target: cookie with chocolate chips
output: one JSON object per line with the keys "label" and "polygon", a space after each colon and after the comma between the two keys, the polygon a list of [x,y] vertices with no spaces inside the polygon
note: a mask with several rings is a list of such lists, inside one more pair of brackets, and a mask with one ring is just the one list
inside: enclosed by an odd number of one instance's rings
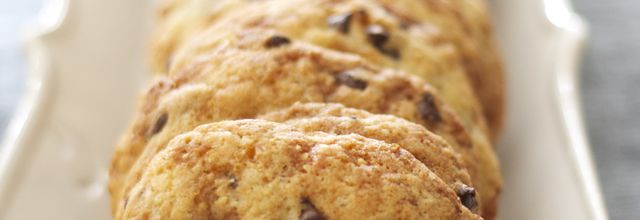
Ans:
{"label": "cookie with chocolate chips", "polygon": [[115,219],[300,219],[308,220],[333,219],[388,219],[481,220],[479,216],[471,212],[461,202],[456,191],[452,189],[426,166],[398,145],[353,134],[332,134],[321,132],[302,132],[289,125],[252,119],[206,124],[176,137],[161,151],[155,155],[142,174],[139,182],[126,195],[128,205],[116,214]]}
{"label": "cookie with chocolate chips", "polygon": [[[112,164],[110,175],[110,189],[114,210],[123,208],[118,205],[139,181],[142,174],[155,154],[163,149],[172,138],[205,123],[232,119],[253,118],[259,115],[289,107],[295,103],[321,102],[340,103],[347,107],[362,109],[374,113],[393,115],[421,125],[445,139],[461,157],[471,177],[470,184],[478,191],[480,208],[495,201],[501,186],[501,180],[497,161],[490,145],[468,131],[459,118],[431,87],[421,79],[393,69],[382,68],[367,61],[358,56],[315,46],[292,38],[286,34],[263,28],[245,29],[237,32],[222,28],[215,29],[216,35],[210,35],[192,43],[188,48],[205,52],[182,56],[178,60],[182,67],[174,69],[168,76],[158,82],[143,99],[137,115],[129,129],[117,148]],[[168,119],[161,132],[151,136],[144,135],[157,123],[158,115],[166,114]],[[269,49],[264,45],[274,36],[282,36],[292,40],[287,45]],[[429,94],[430,99],[425,100],[425,94]]]}
{"label": "cookie with chocolate chips", "polygon": [[428,167],[455,191],[459,188],[459,184],[472,185],[468,172],[461,155],[441,138],[427,130],[422,126],[391,115],[379,115],[356,109],[345,107],[339,104],[313,103],[297,103],[289,108],[259,116],[258,118],[283,123],[294,127],[299,130],[307,132],[314,132],[319,131],[338,135],[355,134],[397,145],[411,153]]}

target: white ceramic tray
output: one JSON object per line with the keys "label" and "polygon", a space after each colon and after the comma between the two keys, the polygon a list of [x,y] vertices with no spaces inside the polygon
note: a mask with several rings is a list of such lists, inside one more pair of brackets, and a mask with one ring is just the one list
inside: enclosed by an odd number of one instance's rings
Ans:
{"label": "white ceramic tray", "polygon": [[[106,188],[107,171],[113,146],[130,117],[136,97],[147,77],[144,54],[151,18],[152,0],[120,0],[100,1],[78,0],[51,0],[28,38],[28,53],[31,68],[25,97],[4,141],[0,155],[0,219],[111,219]],[[498,146],[498,150],[505,179],[505,186],[498,219],[545,220],[568,219],[607,220],[584,131],[579,101],[576,69],[585,32],[585,25],[572,11],[566,0],[493,0],[491,4],[498,36],[508,71],[508,117],[504,135]]]}

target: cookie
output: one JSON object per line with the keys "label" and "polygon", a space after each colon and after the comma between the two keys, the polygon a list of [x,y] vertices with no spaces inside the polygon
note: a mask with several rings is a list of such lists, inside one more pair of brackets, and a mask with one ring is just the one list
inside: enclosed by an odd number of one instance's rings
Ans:
{"label": "cookie", "polygon": [[[140,180],[122,202],[123,211],[117,214],[116,219],[444,219],[482,219],[464,207],[457,192],[451,189],[422,163],[397,145],[353,134],[339,135],[316,132],[299,132],[287,125],[259,120],[249,119],[236,121],[227,121],[203,125],[172,140],[165,149],[155,155]],[[459,190],[464,191],[466,187],[461,185]]]}
{"label": "cookie", "polygon": [[291,0],[269,1],[213,0],[169,1],[162,8],[152,52],[152,58],[156,71],[166,73],[173,62],[178,50],[193,39],[211,23],[228,23],[233,27],[240,28],[258,26],[274,28],[290,37],[333,49],[359,54],[370,61],[384,66],[398,68],[426,79],[440,91],[443,97],[461,116],[467,123],[489,132],[481,115],[488,117],[491,137],[496,137],[500,130],[504,113],[504,81],[499,56],[497,52],[483,1],[477,0],[450,1],[386,0],[369,1],[361,0],[301,1]]}
{"label": "cookie", "polygon": [[[398,145],[409,152],[424,164],[454,190],[459,187],[460,183],[469,186],[473,186],[461,156],[440,137],[428,131],[422,126],[391,115],[376,115],[362,110],[347,108],[340,104],[310,103],[303,104],[297,103],[289,108],[259,116],[258,118],[283,123],[305,132],[314,132],[319,131],[339,135],[354,134]],[[478,207],[474,204],[470,209],[474,210]]]}
{"label": "cookie", "polygon": [[322,48],[291,39],[270,29],[244,29],[239,33],[223,32],[206,39],[211,48],[205,53],[193,58],[191,64],[182,69],[176,69],[167,77],[160,77],[145,96],[131,126],[116,149],[110,172],[110,189],[113,204],[119,202],[139,180],[143,171],[156,153],[162,150],[173,137],[206,123],[231,119],[253,118],[259,115],[288,107],[297,102],[325,102],[340,103],[348,107],[357,108],[374,113],[391,114],[422,125],[442,137],[461,154],[471,176],[473,184],[480,196],[483,211],[494,209],[501,186],[501,179],[496,158],[488,141],[468,132],[459,119],[443,102],[435,91],[420,79],[394,70],[381,68],[355,56]]}

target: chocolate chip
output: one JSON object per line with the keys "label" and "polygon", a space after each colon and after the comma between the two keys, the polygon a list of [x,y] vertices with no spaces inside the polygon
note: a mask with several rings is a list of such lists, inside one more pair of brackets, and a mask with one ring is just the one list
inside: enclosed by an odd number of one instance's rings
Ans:
{"label": "chocolate chip", "polygon": [[291,43],[290,39],[286,37],[278,35],[275,35],[271,37],[265,42],[265,47],[270,48],[278,47],[286,45]]}
{"label": "chocolate chip", "polygon": [[127,208],[129,197],[125,197],[123,200],[123,210]]}
{"label": "chocolate chip", "polygon": [[381,26],[376,24],[372,24],[374,25],[369,25],[366,30],[369,42],[373,44],[376,48],[381,49],[382,49],[385,43],[389,40],[390,36],[389,34],[384,27]]}
{"label": "chocolate chip", "polygon": [[469,210],[474,211],[477,207],[478,206],[476,198],[476,193],[475,189],[466,185],[462,184],[457,188],[457,195],[460,199],[463,205],[469,209]]}
{"label": "chocolate chip", "polygon": [[168,121],[168,115],[165,113],[163,113],[156,121],[156,122],[152,128],[150,135],[152,136],[162,131],[163,127],[164,128]]}
{"label": "chocolate chip", "polygon": [[396,49],[392,49],[384,48],[386,49],[382,49],[381,52],[389,57],[394,59],[396,60],[400,59],[400,52]]}
{"label": "chocolate chip", "polygon": [[335,28],[344,34],[349,33],[350,28],[350,24],[353,17],[353,13],[347,13],[343,14],[335,15],[329,17],[327,20],[328,25]]}
{"label": "chocolate chip", "polygon": [[369,42],[374,46],[382,53],[394,59],[400,59],[400,53],[397,49],[384,47],[385,43],[389,40],[390,36],[388,32],[387,32],[385,28],[379,25],[374,24],[367,27],[367,34]]}
{"label": "chocolate chip", "polygon": [[325,218],[317,209],[311,202],[308,198],[304,198],[301,200],[302,208],[300,216],[300,220],[325,220]]}
{"label": "chocolate chip", "polygon": [[232,189],[236,189],[238,187],[238,183],[236,177],[234,175],[230,175],[229,177],[230,181],[229,179],[229,184],[228,186]]}
{"label": "chocolate chip", "polygon": [[354,89],[363,90],[367,88],[368,84],[366,81],[359,79],[355,78],[351,73],[347,72],[341,72],[343,73],[336,74],[335,77],[336,82],[339,84],[345,85],[349,87]]}
{"label": "chocolate chip", "polygon": [[422,95],[422,100],[418,103],[417,108],[422,118],[431,122],[434,123],[440,122],[442,119],[435,102],[435,97],[430,93],[427,92]]}

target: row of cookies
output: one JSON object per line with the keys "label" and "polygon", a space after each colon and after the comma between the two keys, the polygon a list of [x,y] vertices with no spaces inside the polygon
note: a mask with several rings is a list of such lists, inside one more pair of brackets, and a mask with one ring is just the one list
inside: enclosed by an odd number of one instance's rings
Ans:
{"label": "row of cookies", "polygon": [[[446,100],[470,123],[474,123],[494,140],[500,132],[504,116],[504,77],[484,0],[406,0],[310,1],[200,0],[164,0],[157,14],[157,26],[151,52],[151,65],[157,73],[167,73],[178,51],[213,23],[229,22],[238,29],[256,26],[273,28],[297,39],[325,47],[358,54],[377,64],[400,69],[423,78],[439,89]],[[486,123],[476,118],[481,113],[486,116]],[[331,27],[339,32],[326,30]],[[477,98],[460,98],[473,96]],[[486,131],[487,124],[490,131]]]}
{"label": "row of cookies", "polygon": [[[501,100],[502,86],[481,85],[489,89],[473,91],[473,81],[468,80],[472,73],[466,69],[484,69],[467,67],[470,58],[475,63],[494,63],[495,53],[491,50],[485,50],[483,56],[476,56],[471,48],[493,48],[486,38],[488,27],[480,11],[484,11],[480,1],[475,0],[440,2],[407,0],[399,1],[281,1],[202,0],[198,1],[169,1],[161,11],[158,39],[154,42],[153,63],[176,69],[183,69],[182,60],[188,62],[211,50],[217,39],[210,36],[220,34],[216,28],[205,29],[203,34],[196,34],[199,24],[208,25],[212,23],[225,27],[220,29],[242,32],[252,28],[272,30],[284,36],[326,48],[359,55],[373,64],[398,70],[418,76],[430,83],[457,115],[469,136],[480,151],[490,148],[490,136],[498,133],[497,129],[489,131],[477,97],[494,96],[493,100]],[[483,75],[492,83],[501,81],[500,65],[495,65]],[[502,106],[496,103],[483,100],[486,105],[494,109],[487,112],[499,112]],[[459,32],[454,30],[454,23],[458,26],[464,26],[470,36],[463,38]],[[488,198],[495,198],[498,191],[484,191]],[[491,122],[493,128],[499,127],[501,116]],[[459,14],[457,22],[448,21],[452,14]],[[479,26],[486,31],[482,34],[478,33]],[[477,160],[467,163],[485,163]],[[470,43],[481,46],[464,46]],[[473,18],[473,23],[463,18]],[[492,185],[486,181],[478,184]],[[496,204],[493,200],[487,204]],[[493,93],[500,95],[487,95]]]}
{"label": "row of cookies", "polygon": [[[264,218],[266,213],[274,219],[312,215],[333,219],[363,218],[363,214],[379,214],[383,218],[395,215],[410,218],[447,219],[479,219],[471,210],[487,219],[493,218],[501,185],[501,178],[482,111],[459,59],[456,48],[442,39],[434,28],[419,22],[409,24],[389,7],[398,4],[381,1],[293,1],[221,1],[183,1],[162,11],[162,16],[178,16],[172,25],[160,25],[160,36],[182,36],[175,42],[156,41],[156,48],[166,48],[167,53],[157,52],[156,60],[163,60],[164,75],[158,77],[143,98],[134,121],[117,147],[111,169],[110,188],[114,213],[118,219],[150,216],[170,218]],[[332,152],[350,150],[339,154],[364,163],[359,165],[370,168],[365,175],[350,167],[358,164],[334,164],[342,169],[321,171],[334,177],[364,175],[368,178],[352,180],[349,192],[342,182],[308,175],[307,166],[320,166],[316,147],[331,145]],[[266,166],[258,161],[237,158],[210,163],[212,158],[218,157],[218,141],[231,141],[217,133],[231,134],[256,132],[236,146],[239,153],[253,155],[260,149],[269,156],[265,160],[277,159],[287,168]],[[172,15],[186,4],[219,4],[201,30],[178,31],[198,22],[189,22],[187,15]],[[420,166],[399,166],[412,172],[376,166],[370,160],[402,160],[394,155],[380,154],[390,149],[381,146],[376,154],[369,145],[370,140],[387,146],[406,157]],[[288,182],[262,182],[270,187],[261,188],[251,183],[256,171],[269,173],[261,178]],[[327,185],[334,187],[313,194],[301,182],[291,185],[292,180]],[[271,147],[273,137],[296,133],[303,140],[282,140],[288,144]],[[293,142],[307,143],[307,147],[294,154],[279,155]],[[212,122],[257,117],[289,124],[284,125],[258,120],[234,121],[205,125]],[[341,106],[316,104],[289,106],[299,102],[340,103],[345,106],[362,110],[347,109]],[[218,162],[241,166],[236,169],[213,169]],[[382,176],[395,172],[404,177],[389,182]],[[349,155],[363,149],[381,157]],[[363,187],[354,182],[384,181]],[[407,178],[422,178],[419,185],[412,185]],[[274,199],[250,199],[253,193]],[[349,209],[335,211],[344,206],[361,209],[362,213]],[[407,187],[412,193],[395,191],[400,186]],[[376,202],[376,198],[390,198],[388,202]],[[294,164],[284,163],[278,159],[298,161]],[[372,115],[363,111],[396,116]],[[304,161],[297,157],[313,155]],[[364,201],[349,200],[350,195]],[[233,187],[221,187],[222,181]],[[395,116],[420,124],[413,124]]]}

